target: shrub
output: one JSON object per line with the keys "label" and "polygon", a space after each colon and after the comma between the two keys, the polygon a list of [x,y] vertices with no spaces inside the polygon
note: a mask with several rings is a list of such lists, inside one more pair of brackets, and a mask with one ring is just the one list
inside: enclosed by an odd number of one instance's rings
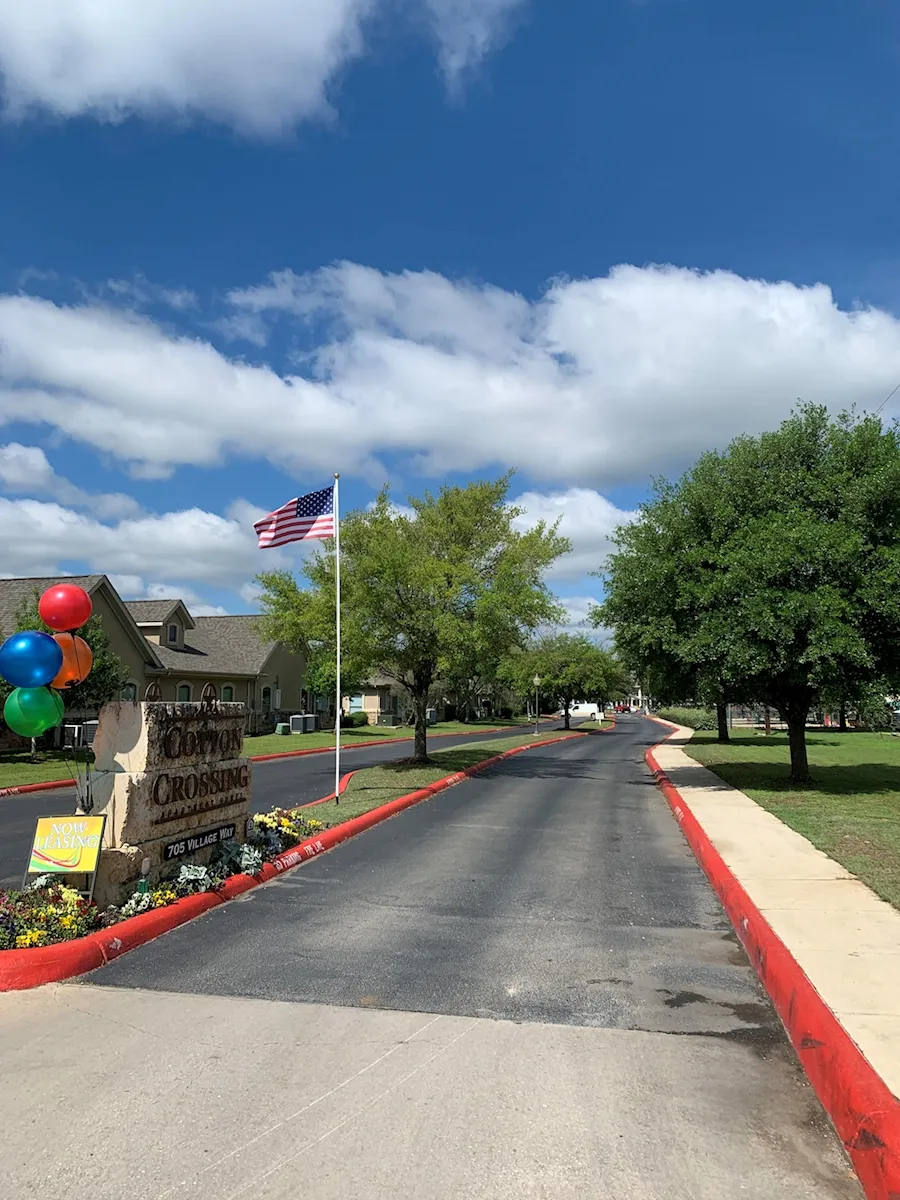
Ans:
{"label": "shrub", "polygon": [[715,711],[711,709],[698,707],[671,707],[658,710],[657,716],[674,724],[690,727],[695,730],[717,730],[717,720]]}
{"label": "shrub", "polygon": [[369,725],[369,717],[367,712],[352,712],[343,716],[341,721],[342,727],[353,728],[363,727]]}

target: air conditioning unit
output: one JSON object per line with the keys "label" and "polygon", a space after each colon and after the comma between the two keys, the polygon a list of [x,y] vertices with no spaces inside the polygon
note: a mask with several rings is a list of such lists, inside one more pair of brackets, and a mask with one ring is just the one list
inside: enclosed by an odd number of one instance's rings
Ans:
{"label": "air conditioning unit", "polygon": [[290,716],[290,733],[297,734],[312,732],[316,730],[317,722],[317,718],[316,714],[296,714]]}
{"label": "air conditioning unit", "polygon": [[79,748],[92,745],[96,734],[99,722],[95,720],[78,724],[66,724],[63,728],[62,744],[66,748]]}

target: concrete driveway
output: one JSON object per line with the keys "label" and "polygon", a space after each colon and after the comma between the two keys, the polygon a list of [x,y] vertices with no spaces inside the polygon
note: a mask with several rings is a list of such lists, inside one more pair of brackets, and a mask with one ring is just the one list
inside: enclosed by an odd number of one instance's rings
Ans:
{"label": "concrete driveway", "polygon": [[724,916],[642,762],[642,748],[659,737],[659,727],[636,717],[622,719],[615,732],[523,754],[375,828],[334,851],[134,952],[81,982],[0,998],[0,1048],[6,1085],[0,1097],[9,1198],[67,1194],[74,1180],[97,1200],[236,1200],[241,1197],[324,1200],[707,1200],[819,1200],[862,1196],[857,1183]]}

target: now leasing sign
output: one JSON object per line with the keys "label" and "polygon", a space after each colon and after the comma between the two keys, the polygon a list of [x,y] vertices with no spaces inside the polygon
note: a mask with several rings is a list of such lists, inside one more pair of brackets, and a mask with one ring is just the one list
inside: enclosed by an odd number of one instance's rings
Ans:
{"label": "now leasing sign", "polygon": [[103,837],[105,816],[64,816],[38,819],[34,836],[27,874],[62,873],[82,873],[91,874],[96,871]]}

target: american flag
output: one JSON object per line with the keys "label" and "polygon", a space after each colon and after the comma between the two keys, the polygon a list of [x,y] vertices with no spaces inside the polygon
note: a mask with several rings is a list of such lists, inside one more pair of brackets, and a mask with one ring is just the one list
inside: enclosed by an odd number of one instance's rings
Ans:
{"label": "american flag", "polygon": [[335,537],[334,508],[334,487],[330,486],[294,499],[255,523],[254,528],[258,534],[258,548],[274,548],[290,542],[308,539],[322,539]]}

